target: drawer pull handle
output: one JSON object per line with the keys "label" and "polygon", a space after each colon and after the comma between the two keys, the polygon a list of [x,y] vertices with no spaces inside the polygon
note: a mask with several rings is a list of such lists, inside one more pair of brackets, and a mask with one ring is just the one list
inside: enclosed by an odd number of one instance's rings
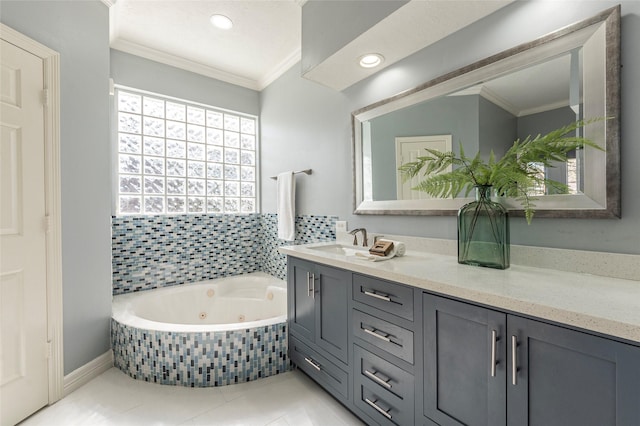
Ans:
{"label": "drawer pull handle", "polygon": [[364,374],[366,375],[379,384],[383,386],[388,389],[392,389],[392,385],[387,382],[391,379],[389,379],[386,381],[378,377],[375,372],[371,372],[365,369]]}
{"label": "drawer pull handle", "polygon": [[313,273],[307,272],[307,277],[308,295],[315,299],[315,274]]}
{"label": "drawer pull handle", "polygon": [[316,277],[315,279],[315,274],[314,272],[311,276],[311,290],[312,298],[315,299],[315,283]]}
{"label": "drawer pull handle", "polygon": [[514,335],[512,335],[511,344],[512,342],[512,385],[517,385],[517,337]]}
{"label": "drawer pull handle", "polygon": [[496,330],[492,330],[491,335],[491,360],[490,373],[491,377],[496,377],[496,367],[497,363],[496,356],[497,336],[497,332]]}
{"label": "drawer pull handle", "polygon": [[370,330],[367,328],[362,328],[362,330],[366,333],[371,335],[386,342],[391,342],[390,338],[386,336],[376,333],[377,330]]}
{"label": "drawer pull handle", "polygon": [[367,398],[365,398],[365,402],[387,418],[387,419],[391,420],[392,418],[392,416],[385,410],[380,407],[374,402],[370,400]]}
{"label": "drawer pull handle", "polygon": [[380,294],[370,291],[365,290],[364,293],[365,295],[369,296],[382,300],[389,302],[391,302],[391,298],[387,295],[384,295]]}
{"label": "drawer pull handle", "polygon": [[321,367],[311,359],[306,357],[303,359],[314,368],[318,371],[321,371]]}

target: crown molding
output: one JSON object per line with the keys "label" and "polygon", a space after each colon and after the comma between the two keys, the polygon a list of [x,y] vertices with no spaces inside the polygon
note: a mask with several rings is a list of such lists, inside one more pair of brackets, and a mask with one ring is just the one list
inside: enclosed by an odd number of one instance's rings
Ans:
{"label": "crown molding", "polygon": [[301,60],[301,50],[302,49],[298,48],[289,55],[282,61],[272,70],[264,76],[258,81],[258,86],[260,91],[264,89],[292,67]]}
{"label": "crown molding", "polygon": [[117,0],[99,0],[109,8],[115,4]]}
{"label": "crown molding", "polygon": [[121,39],[111,42],[111,48],[175,67],[199,74],[229,83],[257,91],[261,90],[257,81],[243,77],[227,72],[193,61],[173,55],[154,49]]}
{"label": "crown molding", "polygon": [[522,110],[519,112],[518,117],[526,116],[539,113],[545,112],[564,107],[570,106],[568,100],[563,100],[543,105],[533,108]]}

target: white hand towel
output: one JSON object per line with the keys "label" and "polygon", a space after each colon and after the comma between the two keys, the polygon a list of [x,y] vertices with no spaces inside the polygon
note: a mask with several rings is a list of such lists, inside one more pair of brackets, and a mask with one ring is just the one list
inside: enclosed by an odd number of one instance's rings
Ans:
{"label": "white hand towel", "polygon": [[278,238],[282,240],[291,241],[295,240],[295,181],[293,171],[278,173],[277,180],[277,206],[278,228]]}
{"label": "white hand towel", "polygon": [[405,255],[406,251],[406,247],[404,243],[398,241],[381,238],[377,241],[382,241],[391,242],[393,243],[393,247],[392,252],[394,257],[395,256],[400,257]]}

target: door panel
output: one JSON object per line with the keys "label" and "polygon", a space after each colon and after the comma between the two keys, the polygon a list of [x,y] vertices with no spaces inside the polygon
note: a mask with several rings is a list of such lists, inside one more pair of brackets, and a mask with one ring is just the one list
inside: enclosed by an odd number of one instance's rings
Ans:
{"label": "door panel", "polygon": [[[506,376],[505,314],[455,301],[425,294],[423,298],[424,314],[424,367],[425,371],[424,390],[424,415],[442,425],[476,425],[497,426],[506,424],[505,384]],[[494,329],[496,338],[495,345],[495,373],[492,377],[491,365]]]}
{"label": "door panel", "polygon": [[[640,349],[617,342],[543,323],[509,315],[508,335],[516,337],[515,359],[517,371],[515,385],[510,371],[508,381],[509,425],[546,426],[578,426],[640,425]],[[509,360],[514,356],[509,344]]]}
{"label": "door panel", "polygon": [[0,89],[0,206],[0,304],[2,309],[0,331],[0,357],[2,364],[0,371],[1,415],[0,424],[14,424],[48,403],[46,263],[44,148],[44,111],[41,99],[43,88],[43,64],[41,59],[13,45],[2,40],[0,71],[1,80]]}
{"label": "door panel", "polygon": [[317,266],[316,285],[317,289],[316,296],[320,299],[317,308],[318,334],[316,343],[320,347],[344,362],[348,364],[348,317],[348,291],[351,286],[351,273],[333,268]]}
{"label": "door panel", "polygon": [[311,291],[311,278],[314,268],[313,264],[289,257],[288,277],[293,277],[293,280],[289,280],[289,316],[290,330],[299,336],[307,339],[309,343],[315,342],[315,298]]}

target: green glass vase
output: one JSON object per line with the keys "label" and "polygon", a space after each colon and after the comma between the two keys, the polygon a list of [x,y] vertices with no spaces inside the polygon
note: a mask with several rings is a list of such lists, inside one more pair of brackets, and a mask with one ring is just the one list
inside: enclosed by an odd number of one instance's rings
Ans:
{"label": "green glass vase", "polygon": [[476,200],[460,208],[458,212],[458,263],[500,269],[507,269],[510,264],[510,242],[508,212],[501,204],[491,201],[492,186],[476,186]]}

